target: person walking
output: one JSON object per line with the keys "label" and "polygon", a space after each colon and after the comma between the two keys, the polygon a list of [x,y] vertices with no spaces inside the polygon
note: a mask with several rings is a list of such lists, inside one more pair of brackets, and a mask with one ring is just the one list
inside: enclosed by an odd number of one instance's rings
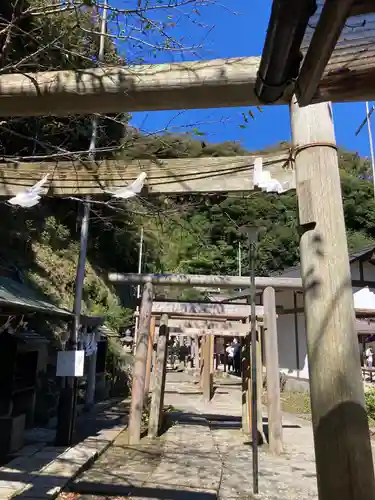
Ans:
{"label": "person walking", "polygon": [[233,360],[234,374],[239,375],[241,371],[241,346],[237,338],[234,338],[232,343],[233,349]]}
{"label": "person walking", "polygon": [[234,349],[233,344],[228,344],[226,348],[227,362],[228,368],[228,372],[230,372],[234,370]]}
{"label": "person walking", "polygon": [[368,368],[372,368],[373,366],[373,351],[371,346],[369,347],[368,347],[365,354],[366,356],[366,364]]}

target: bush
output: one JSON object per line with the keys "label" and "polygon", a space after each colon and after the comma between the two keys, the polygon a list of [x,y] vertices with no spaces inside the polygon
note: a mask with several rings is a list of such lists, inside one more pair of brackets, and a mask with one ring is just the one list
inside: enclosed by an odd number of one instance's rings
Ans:
{"label": "bush", "polygon": [[[287,380],[287,376],[284,373],[280,372],[279,375],[280,387],[280,391],[283,392],[284,392]],[[267,381],[266,374],[263,373],[263,389],[266,390],[267,390]]]}
{"label": "bush", "polygon": [[375,421],[375,389],[371,389],[365,393],[365,399],[366,409],[369,421],[370,420]]}
{"label": "bush", "polygon": [[132,374],[133,356],[129,353],[124,352],[122,347],[114,338],[108,338],[108,347],[106,365],[107,379],[111,380],[111,396],[116,397],[127,397],[130,390]]}
{"label": "bush", "polygon": [[280,391],[283,392],[284,392],[287,380],[287,376],[283,373],[281,371],[279,375],[280,379]]}

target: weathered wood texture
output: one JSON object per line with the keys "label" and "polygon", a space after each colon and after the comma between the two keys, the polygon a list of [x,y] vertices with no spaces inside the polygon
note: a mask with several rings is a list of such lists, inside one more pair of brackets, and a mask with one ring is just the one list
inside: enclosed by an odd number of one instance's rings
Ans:
{"label": "weathered wood texture", "polygon": [[296,93],[300,105],[306,105],[310,104],[317,90],[325,69],[333,52],[349,14],[354,0],[342,0],[338,2],[335,0],[326,0],[317,25],[315,29],[301,68],[299,74],[296,85]]}
{"label": "weathered wood texture", "polygon": [[153,388],[151,400],[150,415],[149,420],[148,435],[153,438],[158,436],[160,427],[162,422],[162,417],[164,401],[164,396],[166,372],[168,336],[168,315],[163,315],[161,319],[161,323],[157,341],[157,346],[155,363],[155,367],[153,371]]}
{"label": "weathered wood texture", "polygon": [[[176,315],[212,315],[216,317],[230,317],[247,318],[251,313],[250,306],[243,304],[236,304],[206,303],[198,303],[188,302],[184,303],[178,302],[166,302],[154,301],[152,307],[152,314],[167,314],[171,316]],[[263,316],[263,306],[256,306],[256,314],[259,318]]]}
{"label": "weathered wood texture", "polygon": [[146,371],[144,388],[144,392],[145,402],[147,402],[148,397],[149,393],[151,376],[151,372],[153,368],[152,366],[153,352],[153,347],[155,332],[156,317],[151,317],[150,325],[150,329],[148,337],[148,346],[146,366]]}
{"label": "weathered wood texture", "polygon": [[210,347],[210,355],[211,361],[210,368],[211,378],[212,378],[211,385],[213,382],[213,380],[215,368],[214,350],[215,346],[215,336],[211,336],[209,337]]}
{"label": "weathered wood texture", "polygon": [[200,349],[199,344],[199,336],[194,336],[194,365],[195,369],[199,369],[200,367],[200,358],[199,353]]}
{"label": "weathered wood texture", "polygon": [[203,389],[204,369],[204,346],[206,339],[205,337],[200,337],[199,342],[199,357],[200,361],[199,370],[199,385],[201,389]]}
{"label": "weathered wood texture", "polygon": [[[233,192],[246,192],[254,190],[253,177],[253,167],[255,156],[191,158],[187,159],[159,160],[105,160],[93,162],[85,161],[65,161],[30,163],[12,162],[0,163],[0,196],[8,196],[16,194],[21,190],[30,187],[48,172],[50,176],[46,184],[45,193],[54,196],[63,196],[104,195],[104,189],[124,186],[135,180],[141,172],[147,173],[144,194],[167,194]],[[269,171],[272,177],[294,189],[295,185],[295,178],[288,150],[281,150],[275,154],[263,155],[263,170]]]}
{"label": "weathered wood texture", "polygon": [[152,366],[151,372],[150,383],[149,392],[151,392],[152,394],[154,381],[155,379],[153,371],[156,364],[156,358],[157,346],[159,331],[159,327],[156,328],[155,325],[153,329],[154,331],[152,349],[152,353],[151,368]]}
{"label": "weathered wood texture", "polygon": [[0,76],[0,116],[33,116],[54,115],[65,116],[70,114],[115,113],[127,111],[169,110],[256,105],[261,104],[255,96],[254,89],[260,58],[256,57],[222,59],[176,63],[90,69],[71,71],[57,71],[28,74],[9,74]]}
{"label": "weathered wood texture", "polygon": [[350,12],[350,16],[354,16],[368,14],[375,12],[375,9],[373,0],[354,0],[352,3],[351,11]]}
{"label": "weathered wood texture", "polygon": [[280,393],[280,385],[279,364],[278,347],[275,290],[270,287],[265,289],[263,293],[264,315],[264,337],[265,353],[266,371],[267,393],[268,425],[268,436],[269,448],[271,452],[278,455],[283,452],[282,429],[282,419]]}
{"label": "weathered wood texture", "polygon": [[[336,102],[373,101],[375,96],[375,88],[373,84],[375,72],[374,17],[374,13],[361,18],[347,18],[328,63],[320,80],[318,88],[313,97],[313,102],[331,101]],[[315,41],[324,44],[329,41],[331,46],[337,35],[337,26],[342,22],[347,6],[347,0],[336,3],[334,0],[327,2],[319,2],[319,7],[326,3],[325,9],[331,16],[331,22],[323,24]],[[367,0],[363,1],[352,2],[352,10],[349,14],[358,13],[368,14],[375,11],[374,2]],[[318,22],[319,8],[317,14],[310,19],[310,25],[305,36],[301,52],[306,53],[309,42],[314,33],[314,27]],[[306,81],[311,76],[315,79],[314,70],[320,69],[325,58],[322,47],[315,43],[310,55],[319,54],[317,64],[311,74],[306,74]]]}
{"label": "weathered wood texture", "polygon": [[211,348],[212,346],[209,336],[202,339],[203,357],[202,383],[203,398],[207,401],[210,401],[212,396],[213,390],[213,384],[212,363],[213,353]]}
{"label": "weathered wood texture", "polygon": [[357,318],[375,318],[375,312],[374,310],[362,309],[356,309],[355,312]]}
{"label": "weathered wood texture", "polygon": [[355,318],[341,190],[331,105],[327,103],[300,108],[294,98],[291,105],[292,138],[294,146],[300,148],[296,160],[297,188],[300,226],[305,231],[300,240],[301,270],[305,293],[305,312],[310,379],[310,389],[315,447],[319,500],[331,500],[336,497],[345,500],[375,499],[374,473],[367,416],[365,408],[358,342],[355,330]]}
{"label": "weathered wood texture", "polygon": [[140,441],[142,416],[144,401],[144,392],[148,346],[148,340],[150,328],[153,293],[153,287],[151,283],[147,283],[144,287],[142,296],[142,300],[140,312],[139,331],[137,341],[133,370],[132,393],[131,405],[128,429],[129,444],[136,444]]}
{"label": "weathered wood texture", "polygon": [[[249,278],[245,276],[227,276],[213,275],[209,276],[203,275],[175,274],[141,274],[131,273],[127,274],[109,273],[108,280],[114,283],[135,284],[142,284],[150,282],[156,285],[164,286],[203,287],[201,286],[209,287],[230,289],[233,288],[246,288],[249,284]],[[256,277],[255,282],[257,289],[263,289],[269,286],[280,289],[302,290],[302,280],[298,278],[266,277]]]}
{"label": "weathered wood texture", "polygon": [[[243,316],[233,315],[219,315],[204,313],[201,314],[197,313],[196,314],[190,313],[170,313],[173,319],[177,319],[191,321],[196,320],[212,322],[219,322],[223,320],[227,320],[232,323],[244,318]],[[263,321],[262,315],[256,318],[258,322],[262,323]],[[157,318],[161,313],[154,313]],[[243,333],[241,326],[238,330]],[[138,313],[134,313],[135,316]]]}
{"label": "weathered wood texture", "polygon": [[[223,337],[244,337],[249,334],[245,329],[233,330],[210,329],[196,328],[175,329],[171,328],[170,331],[170,337],[187,337],[189,338],[197,336],[212,337],[212,336]],[[155,330],[158,331],[158,326]]]}
{"label": "weathered wood texture", "polygon": [[[251,411],[251,392],[250,369],[250,335],[247,335],[243,340],[242,344],[241,353],[241,366],[242,388],[242,430],[245,435],[250,435]],[[248,328],[250,328],[248,324]]]}
{"label": "weathered wood texture", "polygon": [[[197,61],[177,63],[104,68],[24,74],[5,74],[0,76],[0,116],[43,116],[47,115],[64,116],[71,114],[114,113],[120,111],[170,110],[261,105],[255,94],[254,87],[261,57],[248,57],[246,58],[220,59],[205,61]],[[329,85],[314,97],[314,102],[320,102],[324,99],[339,102],[344,101],[348,96],[341,80],[339,85]],[[359,86],[351,87],[350,100],[371,100],[375,93],[369,86],[366,90],[371,96],[362,93]],[[325,79],[334,80],[336,75],[334,69],[336,62],[329,61],[325,73]],[[293,90],[291,85],[282,100],[273,104],[289,103]],[[363,74],[363,67],[352,66],[351,78]],[[374,71],[373,66],[368,66],[364,72],[367,76]]]}
{"label": "weathered wood texture", "polygon": [[187,328],[208,329],[218,329],[224,331],[229,330],[237,330],[241,332],[249,332],[249,326],[239,321],[227,321],[225,317],[214,321],[210,320],[190,319],[170,319],[168,323],[170,330],[183,330]]}

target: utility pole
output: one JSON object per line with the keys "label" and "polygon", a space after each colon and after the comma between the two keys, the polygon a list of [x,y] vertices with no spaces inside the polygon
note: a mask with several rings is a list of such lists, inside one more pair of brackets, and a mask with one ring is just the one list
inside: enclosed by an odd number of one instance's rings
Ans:
{"label": "utility pole", "polygon": [[[136,312],[138,313],[136,316],[135,322],[134,343],[134,355],[136,351],[136,349],[138,336],[139,322],[139,301],[141,294],[141,287],[139,283],[137,286],[137,303]],[[142,269],[143,249],[143,245],[144,231],[142,226],[141,230],[140,239],[139,249],[138,260],[138,274],[142,274]]]}
{"label": "utility pole", "polygon": [[[67,343],[67,350],[77,350],[79,335],[83,290],[85,274],[85,266],[87,255],[90,213],[90,197],[86,197],[84,204],[84,211],[81,224],[80,245],[79,258],[76,273],[74,303],[73,309],[74,315],[72,328],[69,339]],[[77,377],[67,377],[63,384],[60,396],[58,420],[56,438],[58,444],[70,446],[73,444],[76,414],[76,408],[78,381]],[[107,0],[104,1],[103,13],[101,23],[101,33],[100,37],[98,58],[99,64],[104,62],[105,36],[107,28],[107,9],[108,5]],[[99,120],[96,114],[92,120],[92,133],[89,148],[89,159],[94,162],[95,159],[98,125]]]}
{"label": "utility pole", "polygon": [[371,116],[374,111],[374,106],[372,106],[370,110],[369,108],[369,104],[366,100],[365,107],[366,105],[366,117],[361,124],[354,135],[358,136],[360,132],[367,121],[368,135],[369,141],[370,153],[372,172],[372,177],[374,189],[374,198],[375,196],[375,163],[374,152],[372,132],[371,125]]}

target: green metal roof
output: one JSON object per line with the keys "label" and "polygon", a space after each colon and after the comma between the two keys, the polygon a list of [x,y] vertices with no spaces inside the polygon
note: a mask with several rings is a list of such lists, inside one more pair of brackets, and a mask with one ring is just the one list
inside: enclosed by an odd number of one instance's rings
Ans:
{"label": "green metal roof", "polygon": [[67,309],[61,308],[46,300],[43,296],[27,286],[5,277],[0,277],[0,307],[4,307],[18,309],[27,310],[37,312],[42,312],[50,315],[69,318],[73,316],[73,313]]}

